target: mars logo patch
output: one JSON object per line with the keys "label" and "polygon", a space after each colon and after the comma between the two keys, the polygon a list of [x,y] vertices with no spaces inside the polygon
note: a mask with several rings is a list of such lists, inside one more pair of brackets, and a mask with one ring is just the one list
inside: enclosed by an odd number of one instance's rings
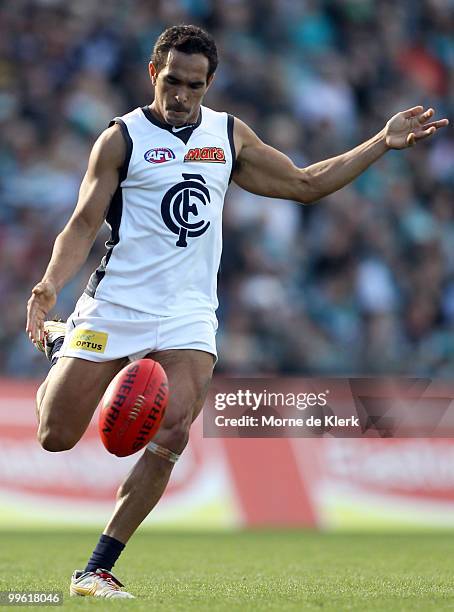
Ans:
{"label": "mars logo patch", "polygon": [[166,162],[175,159],[175,154],[171,149],[162,147],[163,148],[154,148],[146,151],[144,155],[144,159],[148,162],[154,164],[158,164]]}
{"label": "mars logo patch", "polygon": [[99,332],[91,330],[77,329],[72,334],[70,345],[70,349],[79,349],[104,354],[107,342],[108,334],[104,332]]}
{"label": "mars logo patch", "polygon": [[205,147],[201,148],[194,148],[189,150],[186,154],[184,158],[184,162],[226,163],[225,153],[223,149],[218,147]]}

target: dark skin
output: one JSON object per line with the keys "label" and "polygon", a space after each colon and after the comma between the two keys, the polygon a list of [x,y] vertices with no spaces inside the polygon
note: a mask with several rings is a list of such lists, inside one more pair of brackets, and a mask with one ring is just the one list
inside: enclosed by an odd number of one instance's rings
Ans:
{"label": "dark skin", "polygon": [[[234,138],[237,157],[233,179],[241,187],[255,194],[307,203],[313,202],[339,189],[353,180],[390,148],[402,149],[432,135],[449,122],[445,119],[433,121],[434,110],[417,106],[394,115],[377,135],[348,152],[302,169],[297,168],[287,156],[262,142],[250,128],[239,119],[235,119]],[[48,312],[55,306],[58,292],[82,267],[106,215],[119,180],[119,172],[126,155],[125,142],[118,126],[112,126],[101,134],[93,148],[74,212],[66,226],[56,239],[51,259],[43,278],[33,289],[27,308],[27,332],[32,342],[43,341],[43,325]],[[96,364],[77,358],[61,357],[41,387],[37,397],[40,441],[46,450],[57,451],[71,448],[84,432],[109,381],[124,364],[124,359]],[[184,448],[191,423],[201,409],[213,368],[213,357],[202,350],[168,350],[150,355],[163,364],[171,382],[172,400],[156,440],[162,446],[178,453]],[[203,99],[214,78],[208,75],[209,60],[202,54],[189,55],[172,50],[159,72],[151,62],[148,70],[155,90],[155,98],[150,108],[159,120],[175,127],[180,127],[197,121]],[[119,490],[116,508],[105,532],[124,543],[162,496],[173,465],[153,453],[145,452]],[[81,394],[81,379],[87,391]]]}
{"label": "dark skin", "polygon": [[212,82],[214,75],[207,76],[209,65],[208,59],[200,54],[188,55],[171,49],[167,57],[167,62],[158,73],[152,62],[149,63],[149,75],[155,90],[155,98],[150,107],[159,120],[173,126],[178,127],[196,122],[200,112],[200,106],[206,93]]}

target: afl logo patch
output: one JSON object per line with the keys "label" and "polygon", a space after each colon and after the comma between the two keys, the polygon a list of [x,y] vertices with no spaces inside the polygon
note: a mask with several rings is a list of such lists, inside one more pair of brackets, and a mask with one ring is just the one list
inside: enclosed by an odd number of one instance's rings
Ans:
{"label": "afl logo patch", "polygon": [[175,159],[175,154],[171,149],[167,148],[154,148],[145,152],[144,159],[148,162],[154,164],[158,164],[166,162]]}

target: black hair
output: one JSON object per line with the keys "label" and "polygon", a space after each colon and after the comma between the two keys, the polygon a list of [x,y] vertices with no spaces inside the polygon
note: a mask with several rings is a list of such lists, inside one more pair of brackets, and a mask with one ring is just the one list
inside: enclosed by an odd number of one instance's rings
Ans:
{"label": "black hair", "polygon": [[188,54],[200,53],[207,57],[209,64],[207,79],[214,73],[218,64],[218,59],[217,48],[213,37],[201,28],[193,25],[179,25],[170,27],[161,33],[154,46],[151,56],[151,59],[158,73],[162,69],[165,64],[167,58],[168,52],[172,49]]}

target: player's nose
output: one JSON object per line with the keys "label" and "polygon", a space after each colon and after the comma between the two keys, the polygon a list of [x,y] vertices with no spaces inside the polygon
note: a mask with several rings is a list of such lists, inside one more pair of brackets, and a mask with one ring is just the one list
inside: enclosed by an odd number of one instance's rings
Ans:
{"label": "player's nose", "polygon": [[188,100],[188,96],[186,92],[182,90],[175,95],[175,100],[179,105],[184,106],[187,102]]}

